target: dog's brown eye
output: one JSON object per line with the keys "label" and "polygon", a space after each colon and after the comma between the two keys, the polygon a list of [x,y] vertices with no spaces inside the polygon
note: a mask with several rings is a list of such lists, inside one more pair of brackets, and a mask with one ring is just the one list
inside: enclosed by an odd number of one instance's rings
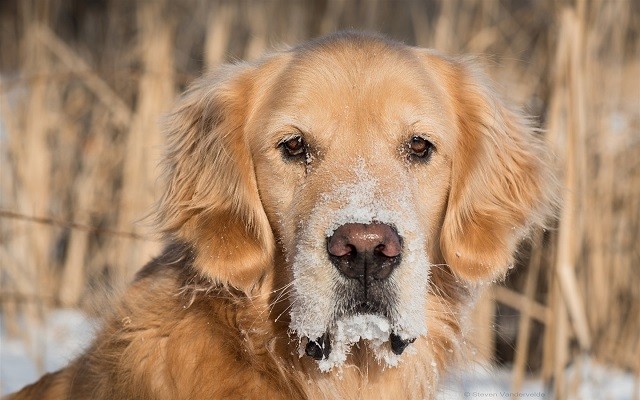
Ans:
{"label": "dog's brown eye", "polygon": [[283,150],[284,155],[291,158],[295,157],[299,157],[304,155],[306,151],[306,145],[303,139],[299,136],[295,136],[284,141],[280,143],[280,146]]}
{"label": "dog's brown eye", "polygon": [[412,156],[422,159],[428,159],[431,155],[434,149],[434,145],[427,140],[419,136],[413,136],[409,144],[409,148]]}

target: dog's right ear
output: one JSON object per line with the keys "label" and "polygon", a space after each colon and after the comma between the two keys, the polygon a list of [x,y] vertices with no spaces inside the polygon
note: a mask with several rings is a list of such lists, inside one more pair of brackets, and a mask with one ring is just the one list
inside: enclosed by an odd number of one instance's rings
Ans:
{"label": "dog's right ear", "polygon": [[166,187],[157,207],[156,218],[161,230],[172,240],[187,242],[194,250],[194,266],[203,276],[223,285],[228,285],[247,292],[260,281],[273,256],[274,238],[259,197],[251,155],[243,132],[248,111],[252,106],[252,92],[259,66],[247,64],[225,66],[197,80],[182,97],[167,120],[167,149],[163,159]]}
{"label": "dog's right ear", "polygon": [[431,52],[424,52],[428,68],[437,72],[448,94],[458,127],[451,164],[452,170],[447,208],[440,239],[442,253],[448,265],[455,274],[470,282],[484,282],[504,277],[522,239],[528,236],[532,229],[544,227],[549,218],[555,214],[559,200],[558,187],[550,154],[539,134],[522,114],[514,109],[496,93],[491,82],[482,72],[476,62],[468,59],[450,59]]}

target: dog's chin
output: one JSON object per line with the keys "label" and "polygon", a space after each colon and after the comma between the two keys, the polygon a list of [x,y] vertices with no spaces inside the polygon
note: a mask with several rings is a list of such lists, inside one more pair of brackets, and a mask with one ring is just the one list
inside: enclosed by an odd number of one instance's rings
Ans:
{"label": "dog's chin", "polygon": [[353,346],[362,343],[370,349],[378,363],[391,367],[397,366],[401,356],[416,337],[403,337],[399,332],[394,332],[392,323],[388,318],[376,313],[356,313],[338,318],[325,333],[316,338],[304,338],[301,342],[301,346],[305,348],[301,355],[306,355],[316,360],[321,371],[326,372],[341,366],[347,361],[347,357]]}

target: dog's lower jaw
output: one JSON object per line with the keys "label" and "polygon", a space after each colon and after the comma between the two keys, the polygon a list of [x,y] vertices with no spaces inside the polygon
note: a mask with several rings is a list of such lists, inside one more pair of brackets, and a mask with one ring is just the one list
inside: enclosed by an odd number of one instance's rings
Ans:
{"label": "dog's lower jaw", "polygon": [[[328,358],[331,351],[331,342],[329,334],[326,333],[315,340],[313,340],[306,338],[308,341],[305,347],[305,354],[317,361],[323,360]],[[401,355],[408,346],[416,340],[417,338],[403,339],[398,335],[392,332],[389,336],[389,342],[392,352],[397,355]]]}
{"label": "dog's lower jaw", "polygon": [[[300,334],[299,357],[307,356],[316,361],[320,371],[325,372],[332,371],[335,367],[339,371],[345,366],[349,366],[353,362],[359,363],[363,361],[358,354],[363,354],[359,349],[367,348],[366,353],[372,356],[368,360],[383,367],[397,367],[402,361],[401,357],[419,335],[415,336],[409,335],[405,332],[396,331],[392,322],[387,318],[377,314],[355,314],[338,320],[331,327],[319,335]],[[416,351],[412,350],[412,354]]]}

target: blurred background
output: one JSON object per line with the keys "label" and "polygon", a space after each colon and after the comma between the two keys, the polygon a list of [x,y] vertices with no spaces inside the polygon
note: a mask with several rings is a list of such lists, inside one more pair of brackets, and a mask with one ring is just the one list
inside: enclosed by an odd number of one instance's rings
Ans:
{"label": "blurred background", "polygon": [[[44,371],[58,367],[91,338],[91,320],[160,247],[145,219],[160,191],[157,164],[163,140],[158,124],[178,94],[203,71],[234,60],[255,59],[266,50],[347,28],[377,31],[409,44],[436,48],[445,53],[479,55],[501,92],[532,115],[556,154],[566,190],[561,218],[554,229],[539,233],[521,249],[518,266],[480,301],[474,314],[478,328],[471,337],[478,361],[486,360],[498,367],[487,376],[504,376],[499,385],[514,392],[537,389],[557,398],[640,398],[640,2],[631,0],[587,1],[434,0],[410,1],[368,0],[230,1],[2,0],[0,4],[0,286],[2,392],[19,387]],[[451,398],[463,398],[456,385],[478,388],[461,376],[449,381]],[[602,391],[613,381],[621,389]]]}

